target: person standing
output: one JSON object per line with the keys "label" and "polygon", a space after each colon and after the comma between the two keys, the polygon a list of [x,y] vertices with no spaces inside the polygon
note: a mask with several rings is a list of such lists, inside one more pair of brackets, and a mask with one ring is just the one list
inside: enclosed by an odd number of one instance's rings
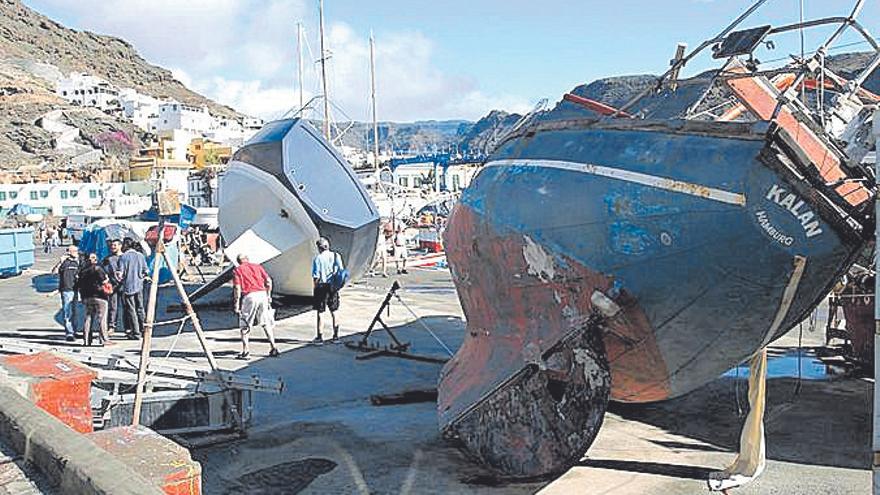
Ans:
{"label": "person standing", "polygon": [[135,248],[135,243],[127,237],[122,244],[124,252],[119,259],[119,265],[122,272],[121,290],[124,302],[126,322],[126,333],[129,339],[135,340],[141,338],[145,319],[145,314],[143,300],[144,279],[149,273],[144,255]]}
{"label": "person standing", "polygon": [[237,258],[238,266],[233,270],[234,310],[239,317],[242,346],[242,352],[237,355],[237,359],[249,359],[249,335],[255,324],[261,325],[269,341],[271,348],[269,356],[276,357],[280,355],[274,337],[270,304],[272,287],[272,280],[261,265],[249,262],[247,255],[239,254]]}
{"label": "person standing", "polygon": [[116,329],[124,327],[124,304],[122,294],[122,288],[123,272],[119,262],[122,252],[122,242],[118,239],[112,239],[109,243],[110,254],[102,261],[102,267],[108,277],[113,288],[113,292],[108,295],[108,334],[111,335],[115,333]]}
{"label": "person standing", "polygon": [[53,236],[52,228],[48,227],[45,233],[43,240],[43,252],[47,254],[51,252],[52,248]]}
{"label": "person standing", "polygon": [[92,331],[97,328],[100,338],[100,345],[110,344],[109,336],[107,332],[107,326],[108,294],[105,290],[105,284],[109,284],[108,276],[98,263],[97,255],[91,252],[87,258],[77,280],[77,286],[81,298],[85,306],[85,319],[83,329],[84,346],[92,346]]}
{"label": "person standing", "polygon": [[376,276],[377,274],[377,266],[381,264],[381,277],[388,278],[387,266],[388,245],[384,228],[380,227],[377,239],[376,253],[374,258],[373,265],[371,268],[371,275]]}
{"label": "person standing", "polygon": [[75,328],[74,330],[76,295],[76,283],[80,268],[78,247],[70,245],[67,250],[67,256],[61,260],[54,266],[52,271],[59,276],[58,290],[61,296],[61,309],[66,341],[70,342],[74,340]]}
{"label": "person standing", "polygon": [[406,264],[408,256],[408,251],[402,231],[398,230],[394,237],[393,246],[393,255],[395,259],[395,266],[397,274],[407,274]]}
{"label": "person standing", "polygon": [[316,243],[319,252],[312,261],[312,272],[314,288],[313,297],[313,308],[317,313],[317,335],[313,342],[320,344],[324,342],[322,336],[323,324],[322,314],[329,309],[333,331],[333,342],[337,341],[339,326],[337,322],[335,313],[339,308],[340,303],[338,289],[330,283],[333,275],[344,268],[340,255],[331,250],[329,241],[321,236]]}

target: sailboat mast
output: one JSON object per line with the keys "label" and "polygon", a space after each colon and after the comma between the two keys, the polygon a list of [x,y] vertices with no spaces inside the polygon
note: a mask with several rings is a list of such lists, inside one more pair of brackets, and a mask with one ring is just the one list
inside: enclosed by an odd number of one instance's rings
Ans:
{"label": "sailboat mast", "polygon": [[321,55],[321,67],[324,111],[323,128],[324,135],[328,142],[331,140],[330,129],[330,114],[326,67],[326,62],[327,56],[325,46],[324,4],[324,0],[319,0],[320,41]]}
{"label": "sailboat mast", "polygon": [[299,96],[299,106],[301,117],[304,112],[304,79],[303,52],[302,48],[303,42],[303,32],[302,22],[297,22],[297,42],[298,64],[298,74]]}
{"label": "sailboat mast", "polygon": [[371,30],[370,41],[370,58],[371,80],[372,117],[373,131],[374,165],[375,170],[378,171],[379,167],[379,145],[378,141],[379,137],[378,130],[376,92],[375,65],[375,39]]}

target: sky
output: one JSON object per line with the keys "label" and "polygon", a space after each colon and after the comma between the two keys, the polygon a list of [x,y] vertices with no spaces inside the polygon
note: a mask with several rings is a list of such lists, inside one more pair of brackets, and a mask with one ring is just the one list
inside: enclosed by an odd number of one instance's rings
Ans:
{"label": "sky", "polygon": [[[370,119],[369,35],[375,35],[379,120],[386,121],[461,119],[475,120],[494,109],[525,113],[544,97],[553,103],[576,86],[607,76],[664,72],[679,41],[693,47],[716,34],[753,2],[749,0],[410,0],[325,0],[330,97],[335,120]],[[298,106],[296,24],[303,24],[306,42],[304,57],[305,101],[320,93],[318,0],[24,0],[27,5],[69,27],[122,37],[131,43],[149,61],[169,69],[188,87],[242,112],[270,120]],[[798,19],[800,0],[769,0],[744,27],[794,22]],[[848,14],[853,0],[803,0],[806,17]],[[784,59],[801,48],[795,32],[757,55],[764,60]],[[860,19],[870,32],[880,32],[880,1],[868,0]],[[685,76],[713,66],[711,58],[704,57],[687,66]],[[806,32],[807,46],[830,32],[825,28]],[[858,41],[850,35],[840,43]]]}

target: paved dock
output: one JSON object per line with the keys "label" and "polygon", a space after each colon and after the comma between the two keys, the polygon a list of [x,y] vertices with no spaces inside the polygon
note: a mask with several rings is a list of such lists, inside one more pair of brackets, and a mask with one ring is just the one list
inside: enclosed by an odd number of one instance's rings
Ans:
{"label": "paved dock", "polygon": [[[452,444],[439,437],[434,402],[381,407],[370,404],[370,395],[434,388],[441,365],[384,357],[359,362],[345,345],[309,345],[314,335],[314,314],[295,299],[278,311],[279,323],[276,332],[282,353],[280,358],[266,358],[269,348],[258,332],[252,346],[252,360],[246,363],[232,358],[239,350],[236,320],[228,306],[232,289],[225,287],[201,302],[200,316],[221,366],[283,377],[285,388],[283,395],[256,394],[254,425],[246,439],[194,451],[193,456],[203,463],[205,493],[524,493],[690,494],[705,491],[707,473],[725,467],[735,455],[748,390],[744,377],[726,376],[682,398],[650,405],[612,405],[596,442],[578,466],[553,479],[513,482],[495,479]],[[870,445],[872,381],[852,375],[812,374],[797,387],[797,379],[785,373],[768,381],[767,468],[758,480],[734,493],[749,494],[865,494],[870,488]],[[443,270],[413,270],[398,278],[404,287],[402,297],[411,311],[395,301],[386,320],[417,354],[445,357],[444,345],[456,350],[463,337],[464,321],[449,274]],[[40,254],[34,270],[12,279],[0,280],[0,304],[6,322],[0,340],[66,346],[58,319],[59,296],[52,292],[54,277],[47,272],[53,260]],[[343,335],[352,340],[367,328],[393,279],[369,278],[343,291],[340,315]],[[153,356],[175,362],[207,367],[194,334],[188,329],[177,337],[177,326],[158,327]],[[175,300],[172,287],[161,288],[159,321],[181,316],[167,307]],[[797,329],[773,345],[774,354],[782,357],[798,344]],[[809,348],[825,342],[820,323],[817,330],[804,329],[802,343]],[[111,351],[137,358],[138,342],[118,340]],[[442,345],[425,329],[425,325],[442,341]],[[375,340],[388,342],[380,333]]]}

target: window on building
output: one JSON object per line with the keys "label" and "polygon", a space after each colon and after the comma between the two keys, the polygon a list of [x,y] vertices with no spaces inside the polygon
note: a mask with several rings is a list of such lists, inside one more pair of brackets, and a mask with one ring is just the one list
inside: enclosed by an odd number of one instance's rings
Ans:
{"label": "window on building", "polygon": [[31,191],[30,194],[30,199],[32,200],[36,200],[38,199],[38,195],[37,191]]}
{"label": "window on building", "polygon": [[0,191],[0,201],[4,201],[7,199],[7,195],[6,192],[2,191]]}
{"label": "window on building", "polygon": [[96,199],[98,196],[98,191],[93,189],[89,190],[89,198],[92,199]]}
{"label": "window on building", "polygon": [[413,187],[417,187],[415,188],[421,187],[422,183],[423,183],[422,179],[418,177],[414,177],[413,180]]}
{"label": "window on building", "polygon": [[39,192],[40,198],[44,199],[47,198],[48,198],[49,193],[48,190],[42,190]]}
{"label": "window on building", "polygon": [[66,91],[62,91],[62,95],[65,96],[67,96],[68,92]]}
{"label": "window on building", "polygon": [[409,187],[409,182],[407,177],[400,177],[399,180],[400,185],[404,187]]}
{"label": "window on building", "polygon": [[16,199],[18,194],[17,191],[10,191],[9,194],[10,199]]}
{"label": "window on building", "polygon": [[60,198],[63,199],[67,199],[68,197],[68,191],[66,190],[61,190],[60,193]]}
{"label": "window on building", "polygon": [[72,198],[76,198],[78,195],[78,191],[76,190],[70,190],[70,197]]}
{"label": "window on building", "polygon": [[453,175],[452,180],[453,191],[457,191],[462,188],[461,187],[461,177],[458,175]]}

